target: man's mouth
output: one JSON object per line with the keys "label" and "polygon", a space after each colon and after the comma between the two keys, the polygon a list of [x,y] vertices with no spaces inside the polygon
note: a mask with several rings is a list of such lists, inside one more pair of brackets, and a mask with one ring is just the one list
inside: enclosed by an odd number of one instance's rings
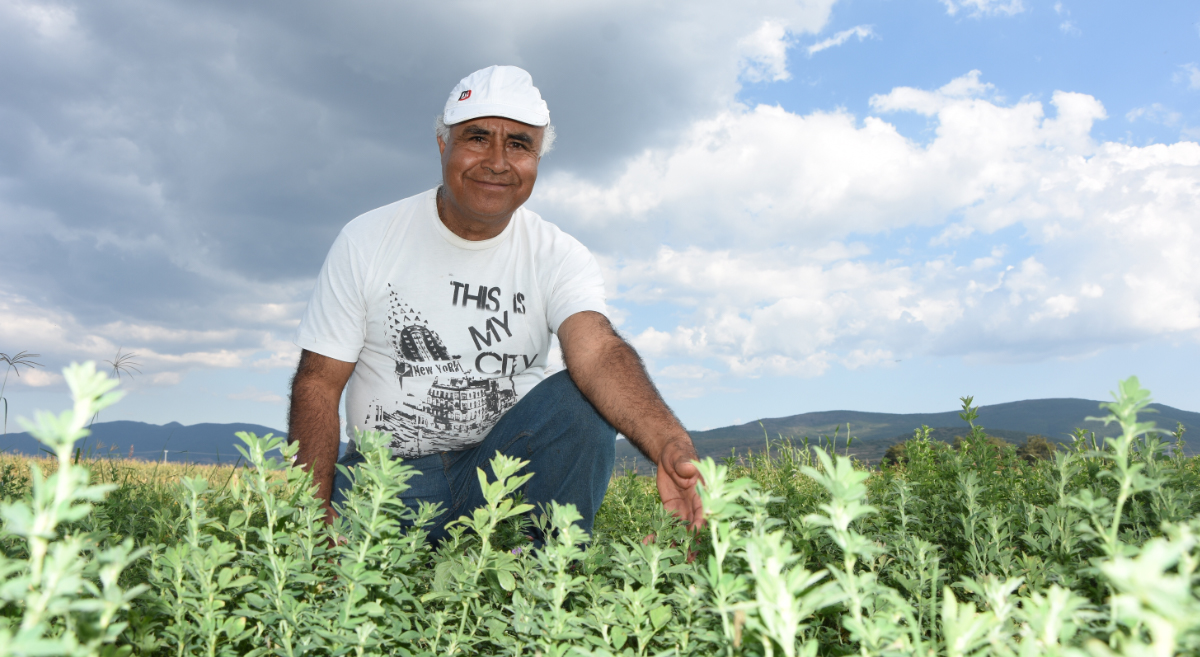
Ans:
{"label": "man's mouth", "polygon": [[510,186],[509,183],[494,181],[488,181],[473,179],[468,179],[476,184],[485,188],[500,189]]}

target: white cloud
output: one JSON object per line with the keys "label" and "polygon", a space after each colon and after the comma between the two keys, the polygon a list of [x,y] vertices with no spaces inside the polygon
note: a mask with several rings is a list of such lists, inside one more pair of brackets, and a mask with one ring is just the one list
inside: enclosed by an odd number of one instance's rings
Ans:
{"label": "white cloud", "polygon": [[[875,367],[916,354],[1033,358],[1095,351],[1096,347],[1171,335],[1200,340],[1200,266],[1190,254],[1200,251],[1200,235],[1192,229],[1194,208],[1200,205],[1200,145],[1186,142],[1138,147],[1093,139],[1092,126],[1107,115],[1099,100],[1081,93],[1055,92],[1048,106],[1030,99],[1006,105],[974,71],[934,91],[899,88],[871,99],[876,112],[916,112],[936,119],[935,137],[926,145],[907,139],[880,117],[857,118],[845,112],[796,114],[771,106],[729,111],[695,124],[675,148],[648,151],[630,160],[624,172],[605,186],[561,174],[546,181],[538,199],[556,216],[579,217],[577,226],[593,235],[620,235],[626,257],[610,265],[618,305],[676,307],[686,320],[643,329],[633,339],[638,348],[667,367],[692,361],[737,377],[772,373],[814,376],[833,366]],[[918,255],[895,257],[882,237],[875,248],[868,236],[903,236],[908,229],[941,226],[941,236]],[[682,243],[637,257],[629,244],[672,242]],[[989,240],[1011,226],[1016,249]],[[985,254],[965,257],[950,249],[985,244]]]}
{"label": "white cloud", "polygon": [[653,374],[660,388],[669,396],[676,399],[695,398],[715,391],[730,391],[731,389],[720,384],[721,374],[715,370],[693,363],[667,365]]}
{"label": "white cloud", "polygon": [[[131,324],[120,322],[89,326],[69,312],[46,309],[23,297],[0,291],[0,343],[39,353],[48,371],[56,371],[73,361],[93,360],[104,370],[104,361],[113,359],[120,348],[122,354],[133,354],[133,362],[140,371],[133,376],[134,386],[148,380],[152,384],[172,385],[179,382],[182,370],[201,368],[231,369],[249,365],[259,369],[290,368],[295,366],[298,350],[290,341],[290,334],[279,336],[264,330],[233,329],[218,331],[196,331],[149,324]],[[49,385],[62,381],[43,378],[37,379]]]}
{"label": "white cloud", "polygon": [[884,349],[854,349],[842,360],[842,364],[849,369],[857,369],[865,367],[889,366],[894,365],[895,361],[893,354],[889,351]]}
{"label": "white cloud", "polygon": [[178,385],[182,380],[182,373],[167,371],[157,373],[151,376],[150,381],[156,386],[169,386]]}
{"label": "white cloud", "polygon": [[276,393],[261,390],[253,386],[248,386],[242,390],[236,393],[231,393],[227,395],[227,399],[234,400],[251,401],[261,403],[279,404],[285,401],[284,397]]}
{"label": "white cloud", "polygon": [[1060,319],[1064,319],[1078,311],[1079,307],[1078,300],[1074,297],[1063,294],[1054,296],[1043,300],[1043,309],[1030,315],[1029,322],[1037,322],[1047,318]]}
{"label": "white cloud", "polygon": [[75,35],[77,24],[75,12],[69,8],[41,3],[16,0],[4,3],[0,8],[0,15],[5,15],[15,23],[31,29],[34,34],[47,41],[60,42]]}
{"label": "white cloud", "polygon": [[[814,376],[823,373],[837,358],[835,348],[847,342],[874,341],[876,332],[892,321],[923,322],[938,328],[958,310],[928,298],[908,303],[915,290],[913,273],[909,268],[842,260],[833,263],[809,262],[803,253],[773,250],[745,253],[690,248],[679,252],[663,247],[653,260],[631,263],[619,270],[625,301],[652,304],[674,303],[694,307],[695,322],[666,331],[649,328],[634,338],[634,344],[649,356],[686,356],[692,358],[713,358],[721,361],[732,374],[747,375],[766,373]],[[852,352],[847,362],[866,365],[868,352],[877,361],[883,351],[877,348]],[[694,367],[678,369],[677,373],[702,371]]]}
{"label": "white cloud", "polygon": [[1003,258],[1007,250],[1006,245],[1001,245],[993,247],[989,255],[985,257],[975,258],[970,264],[969,269],[973,271],[979,271],[992,269],[1000,266],[1003,262]]}
{"label": "white cloud", "polygon": [[1001,15],[1014,15],[1025,11],[1022,0],[941,0],[946,6],[948,15],[956,15],[960,9],[969,9],[973,17]]}
{"label": "white cloud", "polygon": [[1065,8],[1062,2],[1056,2],[1054,6],[1054,10],[1057,15],[1068,17],[1064,21],[1059,24],[1059,30],[1065,34],[1072,36],[1081,36],[1082,32],[1069,17],[1071,13],[1070,10]]}
{"label": "white cloud", "polygon": [[238,329],[208,330],[200,331],[142,324],[134,324],[120,321],[99,326],[95,329],[97,333],[118,342],[124,340],[147,343],[195,344],[199,343],[228,342],[234,340],[238,334]]}
{"label": "white cloud", "polygon": [[1139,120],[1143,120],[1168,126],[1173,126],[1178,124],[1182,120],[1182,115],[1178,112],[1169,109],[1158,103],[1154,103],[1150,105],[1133,109],[1126,114],[1126,119],[1131,122]]}
{"label": "white cloud", "polygon": [[791,76],[787,69],[787,51],[791,43],[785,24],[766,20],[756,31],[739,41],[741,55],[742,77],[751,82],[775,82],[788,80]]}
{"label": "white cloud", "polygon": [[871,99],[874,108],[890,111],[911,110],[938,116],[937,138],[926,147],[906,139],[894,126],[877,117],[857,118],[844,111],[797,115],[765,104],[748,111],[731,110],[693,125],[681,143],[673,149],[650,150],[632,159],[612,184],[602,185],[565,174],[550,175],[537,192],[537,205],[555,216],[572,217],[572,230],[588,234],[590,243],[602,245],[634,227],[651,235],[677,235],[692,245],[758,247],[778,242],[809,243],[859,232],[871,234],[897,226],[941,224],[950,211],[962,207],[972,229],[992,231],[1015,222],[1024,209],[1011,203],[1012,195],[1040,183],[1039,165],[1067,166],[1072,157],[1087,157],[1095,147],[1089,134],[1092,123],[1105,115],[1102,106],[1091,96],[1059,92],[1051,99],[1057,115],[1047,118],[1042,103],[1027,100],[1008,107],[975,97],[988,89],[973,72],[933,93],[905,88]]}
{"label": "white cloud", "polygon": [[656,373],[659,377],[679,379],[702,379],[714,376],[718,373],[706,367],[694,364],[685,364],[683,365],[671,365],[663,368]]}
{"label": "white cloud", "polygon": [[973,70],[965,75],[955,79],[935,91],[929,91],[907,87],[899,87],[886,94],[872,96],[869,102],[872,109],[882,113],[901,111],[912,111],[927,116],[935,115],[944,108],[967,99],[983,97],[994,90],[994,85],[980,81],[981,71]]}
{"label": "white cloud", "polygon": [[1174,76],[1175,82],[1185,84],[1190,90],[1200,90],[1200,66],[1194,63],[1190,63],[1180,66],[1180,71]]}
{"label": "white cloud", "polygon": [[61,384],[64,380],[61,374],[56,372],[37,369],[26,369],[18,375],[20,376],[10,376],[10,382],[31,387],[44,387]]}
{"label": "white cloud", "polygon": [[261,370],[274,370],[278,369],[289,370],[295,368],[299,360],[300,348],[293,343],[290,336],[284,339],[273,336],[267,336],[261,344],[261,348],[268,352],[267,356],[255,359],[250,364],[253,368]]}
{"label": "white cloud", "polygon": [[857,36],[860,42],[868,37],[873,38],[877,37],[871,25],[860,25],[843,31],[838,32],[831,37],[808,47],[807,50],[809,56],[826,49],[842,45],[852,37]]}

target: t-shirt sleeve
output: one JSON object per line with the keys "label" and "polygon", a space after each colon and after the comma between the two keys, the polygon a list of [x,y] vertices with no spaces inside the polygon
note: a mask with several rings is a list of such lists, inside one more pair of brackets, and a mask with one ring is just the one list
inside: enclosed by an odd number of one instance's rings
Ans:
{"label": "t-shirt sleeve", "polygon": [[357,362],[365,341],[365,315],[366,309],[363,274],[367,265],[344,229],[333,244],[322,267],[312,296],[307,306],[294,343],[303,349],[345,362]]}
{"label": "t-shirt sleeve", "polygon": [[581,244],[575,242],[561,263],[548,300],[547,311],[547,319],[550,330],[556,334],[562,323],[573,314],[584,311],[593,311],[607,316],[604,281],[598,264],[594,256]]}

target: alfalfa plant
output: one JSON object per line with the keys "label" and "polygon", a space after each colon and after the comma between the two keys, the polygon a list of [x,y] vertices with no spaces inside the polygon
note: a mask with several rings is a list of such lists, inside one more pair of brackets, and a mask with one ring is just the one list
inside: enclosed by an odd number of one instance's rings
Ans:
{"label": "alfalfa plant", "polygon": [[112,390],[118,383],[97,372],[93,363],[69,366],[63,373],[74,397],[74,408],[58,416],[39,411],[36,424],[22,420],[22,425],[58,458],[57,471],[46,477],[35,463],[31,464],[30,493],[26,498],[0,502],[1,540],[12,548],[0,553],[0,657],[12,655],[116,655],[128,652],[114,645],[127,625],[120,618],[144,586],[123,589],[118,580],[125,568],[141,556],[144,550],[135,550],[132,539],[104,548],[96,535],[77,531],[70,525],[90,515],[93,504],[101,501],[112,485],[89,485],[88,469],[72,464],[71,453],[75,441],[87,435],[86,418],[115,402],[121,395]]}
{"label": "alfalfa plant", "polygon": [[8,399],[4,396],[4,392],[9,374],[15,371],[19,378],[20,375],[20,366],[31,368],[42,366],[31,359],[40,357],[40,354],[31,354],[25,351],[21,351],[16,354],[11,356],[4,353],[0,353],[0,362],[7,364],[7,369],[2,383],[0,383],[0,399],[3,403],[3,433],[7,434]]}

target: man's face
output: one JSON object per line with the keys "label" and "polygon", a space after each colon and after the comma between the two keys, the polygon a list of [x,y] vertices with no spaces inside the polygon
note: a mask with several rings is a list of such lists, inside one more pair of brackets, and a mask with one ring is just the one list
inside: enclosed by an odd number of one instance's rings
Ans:
{"label": "man's face", "polygon": [[483,117],[450,126],[449,144],[438,137],[446,199],[463,218],[483,222],[504,221],[530,197],[535,183],[544,128],[538,127],[499,117]]}

